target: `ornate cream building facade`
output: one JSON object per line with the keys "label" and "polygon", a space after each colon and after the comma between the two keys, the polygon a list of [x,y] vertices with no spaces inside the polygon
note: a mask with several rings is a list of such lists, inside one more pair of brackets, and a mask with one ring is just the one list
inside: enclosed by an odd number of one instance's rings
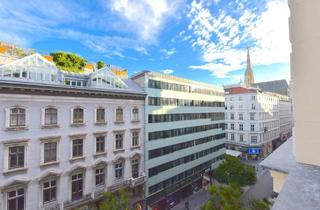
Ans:
{"label": "ornate cream building facade", "polygon": [[132,198],[132,204],[143,205],[143,185],[145,181],[144,168],[144,105],[145,93],[134,83],[128,79],[121,80],[106,68],[87,75],[71,74],[58,70],[53,63],[49,62],[38,54],[34,54],[0,67],[0,209],[9,210],[24,209],[29,210],[52,209],[93,209],[98,206],[104,191],[114,191],[122,187],[129,187]]}

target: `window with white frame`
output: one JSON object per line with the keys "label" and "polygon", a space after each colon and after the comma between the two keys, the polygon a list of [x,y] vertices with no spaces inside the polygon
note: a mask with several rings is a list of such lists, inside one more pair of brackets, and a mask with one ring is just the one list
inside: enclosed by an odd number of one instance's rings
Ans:
{"label": "window with white frame", "polygon": [[24,108],[19,108],[15,107],[17,108],[11,108],[9,111],[9,127],[25,127],[26,125],[26,109]]}
{"label": "window with white frame", "polygon": [[239,115],[239,120],[243,120],[243,114],[241,112]]}
{"label": "window with white frame", "polygon": [[125,160],[122,159],[118,160],[115,164],[115,177],[116,179],[120,179],[123,178],[124,172],[123,174],[124,170],[124,161]]}
{"label": "window with white frame", "polygon": [[96,109],[96,123],[104,123],[106,122],[105,115],[105,109],[103,108],[100,108]]}
{"label": "window with white frame", "polygon": [[49,107],[51,108],[46,108],[44,111],[44,125],[48,126],[53,125],[57,125],[58,121],[58,112],[56,108]]}
{"label": "window with white frame", "polygon": [[56,162],[57,160],[58,144],[58,142],[56,141],[49,142],[51,141],[47,142],[44,142],[43,145],[43,163],[45,163]]}
{"label": "window with white frame", "polygon": [[119,106],[116,110],[116,122],[123,122],[123,109],[120,107]]}
{"label": "window with white frame", "polygon": [[233,120],[234,120],[234,113],[231,113],[230,115],[230,119]]}
{"label": "window with white frame", "polygon": [[139,156],[134,157],[131,161],[131,165],[132,175],[133,178],[137,178],[139,175],[139,164],[140,160]]}
{"label": "window with white frame", "polygon": [[26,201],[25,203],[26,194],[25,196],[26,191],[24,187],[20,187],[8,191],[7,194],[7,210],[24,210]]}
{"label": "window with white frame", "polygon": [[254,120],[255,113],[250,113],[250,120]]}
{"label": "window with white frame", "polygon": [[11,170],[20,168],[24,168],[25,166],[25,145],[19,145],[17,146],[9,146],[8,149],[8,169]]}
{"label": "window with white frame", "polygon": [[254,124],[250,124],[252,125],[249,127],[251,127],[251,131],[255,131],[255,127]]}
{"label": "window with white frame", "polygon": [[255,110],[255,104],[251,104],[252,106],[251,105],[252,110]]}
{"label": "window with white frame", "polygon": [[96,154],[100,153],[104,153],[105,151],[105,136],[101,136],[103,135],[99,136],[96,136]]}
{"label": "window with white frame", "polygon": [[75,124],[83,124],[84,122],[84,109],[83,109],[79,107],[73,109],[72,118],[72,123]]}
{"label": "window with white frame", "polygon": [[132,130],[132,146],[139,146],[139,131],[138,130],[134,130],[133,132]]}
{"label": "window with white frame", "polygon": [[123,143],[124,133],[122,132],[116,132],[115,135],[115,149],[118,150],[123,149]]}
{"label": "window with white frame", "polygon": [[251,136],[251,143],[253,144],[257,144],[257,136]]}
{"label": "window with white frame", "polygon": [[242,131],[243,131],[243,124],[239,124],[239,130]]}
{"label": "window with white frame", "polygon": [[234,134],[232,132],[230,135],[230,139],[233,140],[234,140]]}
{"label": "window with white frame", "polygon": [[72,142],[72,158],[84,157],[83,156],[83,144],[84,140],[82,139],[73,139]]}
{"label": "window with white frame", "polygon": [[105,185],[105,167],[98,167],[100,168],[96,168],[95,171],[95,185],[97,186],[101,186]]}
{"label": "window with white frame", "polygon": [[43,181],[42,185],[42,189],[43,203],[44,204],[50,203],[56,201],[57,197],[57,180],[55,179],[51,179],[49,180]]}
{"label": "window with white frame", "polygon": [[241,134],[239,136],[239,141],[242,142],[244,141],[244,136],[245,135]]}
{"label": "window with white frame", "polygon": [[232,122],[230,126],[232,131],[233,129],[234,131],[234,124]]}
{"label": "window with white frame", "polygon": [[71,177],[71,196],[72,200],[78,200],[82,198],[83,197],[84,185],[84,173],[82,172],[77,172],[79,173],[74,173]]}
{"label": "window with white frame", "polygon": [[139,109],[136,107],[135,106],[132,110],[132,121],[139,121]]}

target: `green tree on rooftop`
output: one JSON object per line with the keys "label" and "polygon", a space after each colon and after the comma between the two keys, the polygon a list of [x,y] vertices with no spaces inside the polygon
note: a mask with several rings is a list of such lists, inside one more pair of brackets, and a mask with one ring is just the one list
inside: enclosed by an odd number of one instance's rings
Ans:
{"label": "green tree on rooftop", "polygon": [[53,60],[58,68],[62,69],[63,70],[71,72],[78,73],[82,72],[87,62],[85,59],[75,54],[61,51],[62,52],[57,52],[49,54],[53,57]]}
{"label": "green tree on rooftop", "polygon": [[106,63],[103,61],[99,61],[95,64],[97,64],[97,68],[100,69],[106,66]]}

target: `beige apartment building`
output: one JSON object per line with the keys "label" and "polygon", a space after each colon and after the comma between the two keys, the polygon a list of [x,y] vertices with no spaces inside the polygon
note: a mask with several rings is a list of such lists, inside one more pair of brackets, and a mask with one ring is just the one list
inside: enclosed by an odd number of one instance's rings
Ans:
{"label": "beige apartment building", "polygon": [[320,139],[318,133],[320,126],[320,108],[320,96],[318,90],[318,86],[320,75],[320,28],[317,26],[320,19],[320,0],[288,0],[291,15],[289,20],[290,28],[290,40],[292,45],[291,62],[291,76],[293,88],[294,125],[293,138],[284,144],[261,163],[263,167],[270,169],[274,180],[274,191],[279,192],[279,195],[273,207],[273,210],[297,210],[301,209],[316,210],[320,209],[320,157],[319,153],[320,145]]}

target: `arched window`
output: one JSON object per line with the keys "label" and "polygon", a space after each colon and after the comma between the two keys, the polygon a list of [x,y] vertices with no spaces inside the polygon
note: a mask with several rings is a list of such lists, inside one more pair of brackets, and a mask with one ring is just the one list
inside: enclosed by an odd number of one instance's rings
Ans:
{"label": "arched window", "polygon": [[132,177],[135,178],[139,177],[139,165],[140,159],[139,155],[135,155],[131,160],[131,167],[132,173]]}
{"label": "arched window", "polygon": [[124,159],[121,158],[115,162],[115,178],[118,179],[122,179],[124,175]]}
{"label": "arched window", "polygon": [[58,112],[56,108],[47,108],[45,109],[44,120],[44,124],[47,125],[57,125],[57,118]]}
{"label": "arched window", "polygon": [[10,111],[10,119],[9,126],[12,127],[21,127],[26,126],[26,110],[23,108],[11,108]]}
{"label": "arched window", "polygon": [[139,121],[139,109],[136,107],[135,106],[132,110],[132,121]]}
{"label": "arched window", "polygon": [[123,122],[123,109],[119,107],[116,109],[116,122]]}
{"label": "arched window", "polygon": [[83,124],[84,122],[84,110],[82,108],[78,107],[76,108],[74,108],[73,111],[73,124]]}

